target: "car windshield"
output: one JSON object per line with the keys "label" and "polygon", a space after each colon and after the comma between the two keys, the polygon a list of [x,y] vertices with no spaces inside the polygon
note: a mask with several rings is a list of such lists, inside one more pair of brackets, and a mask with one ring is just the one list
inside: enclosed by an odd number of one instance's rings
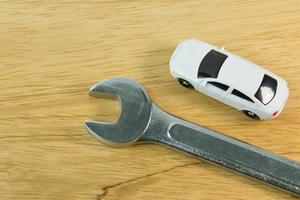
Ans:
{"label": "car windshield", "polygon": [[276,93],[277,85],[277,81],[273,78],[265,74],[261,84],[259,88],[255,94],[255,97],[265,105],[267,105],[274,97]]}
{"label": "car windshield", "polygon": [[217,78],[219,72],[224,62],[227,58],[228,56],[217,51],[213,50],[212,50],[207,53],[207,54],[203,59],[199,66],[198,73],[198,78],[208,77]]}

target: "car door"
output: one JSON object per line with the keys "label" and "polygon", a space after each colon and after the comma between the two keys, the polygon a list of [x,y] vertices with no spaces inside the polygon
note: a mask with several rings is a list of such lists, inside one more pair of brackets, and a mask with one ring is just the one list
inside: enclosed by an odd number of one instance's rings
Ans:
{"label": "car door", "polygon": [[226,96],[226,92],[229,87],[230,86],[221,83],[213,79],[208,79],[200,81],[199,90],[208,96],[209,96],[219,101],[224,102],[225,96]]}
{"label": "car door", "polygon": [[253,111],[253,108],[255,108],[255,103],[251,98],[240,91],[236,89],[232,88],[227,92],[230,94],[226,95],[225,102],[227,104],[239,110],[246,110]]}

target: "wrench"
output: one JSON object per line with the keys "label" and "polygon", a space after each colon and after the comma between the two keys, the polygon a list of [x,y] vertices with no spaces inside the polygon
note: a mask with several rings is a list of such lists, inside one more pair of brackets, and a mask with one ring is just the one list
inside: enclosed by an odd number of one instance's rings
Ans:
{"label": "wrench", "polygon": [[112,78],[100,82],[91,87],[89,95],[95,97],[100,97],[104,94],[111,95],[118,97],[121,107],[121,113],[119,118],[116,123],[108,123],[86,120],[85,125],[89,133],[107,145],[118,147],[128,146],[136,142],[156,142],[161,143],[190,154],[202,159],[230,169],[285,190],[295,195],[300,195],[300,164],[257,147],[201,126],[197,125],[174,116],[162,110],[152,102],[148,94],[140,84],[133,80],[125,78]]}

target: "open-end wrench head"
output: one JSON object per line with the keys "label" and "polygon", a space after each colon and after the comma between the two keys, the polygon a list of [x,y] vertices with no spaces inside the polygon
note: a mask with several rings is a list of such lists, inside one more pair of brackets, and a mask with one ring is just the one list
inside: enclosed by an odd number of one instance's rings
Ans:
{"label": "open-end wrench head", "polygon": [[89,120],[84,123],[89,133],[108,145],[117,146],[125,146],[131,144],[139,139],[143,134],[147,127],[150,120],[151,114],[152,103],[150,97],[141,85],[135,81],[130,79],[124,78],[113,78],[104,80],[96,84],[90,88],[89,96],[98,97],[104,93],[116,95],[119,97],[119,101],[121,106],[121,113],[119,118],[116,123],[108,123],[92,121]]}

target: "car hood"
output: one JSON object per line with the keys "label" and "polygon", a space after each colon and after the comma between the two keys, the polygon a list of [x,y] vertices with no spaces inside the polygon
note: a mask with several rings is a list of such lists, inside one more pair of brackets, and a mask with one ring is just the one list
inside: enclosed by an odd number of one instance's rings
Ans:
{"label": "car hood", "polygon": [[190,78],[196,79],[199,67],[200,64],[204,57],[210,50],[214,48],[215,47],[211,45],[204,42],[199,41],[191,39],[192,40],[187,40],[178,45],[172,56],[170,60],[170,66],[172,66],[177,69],[175,70],[180,74]]}

